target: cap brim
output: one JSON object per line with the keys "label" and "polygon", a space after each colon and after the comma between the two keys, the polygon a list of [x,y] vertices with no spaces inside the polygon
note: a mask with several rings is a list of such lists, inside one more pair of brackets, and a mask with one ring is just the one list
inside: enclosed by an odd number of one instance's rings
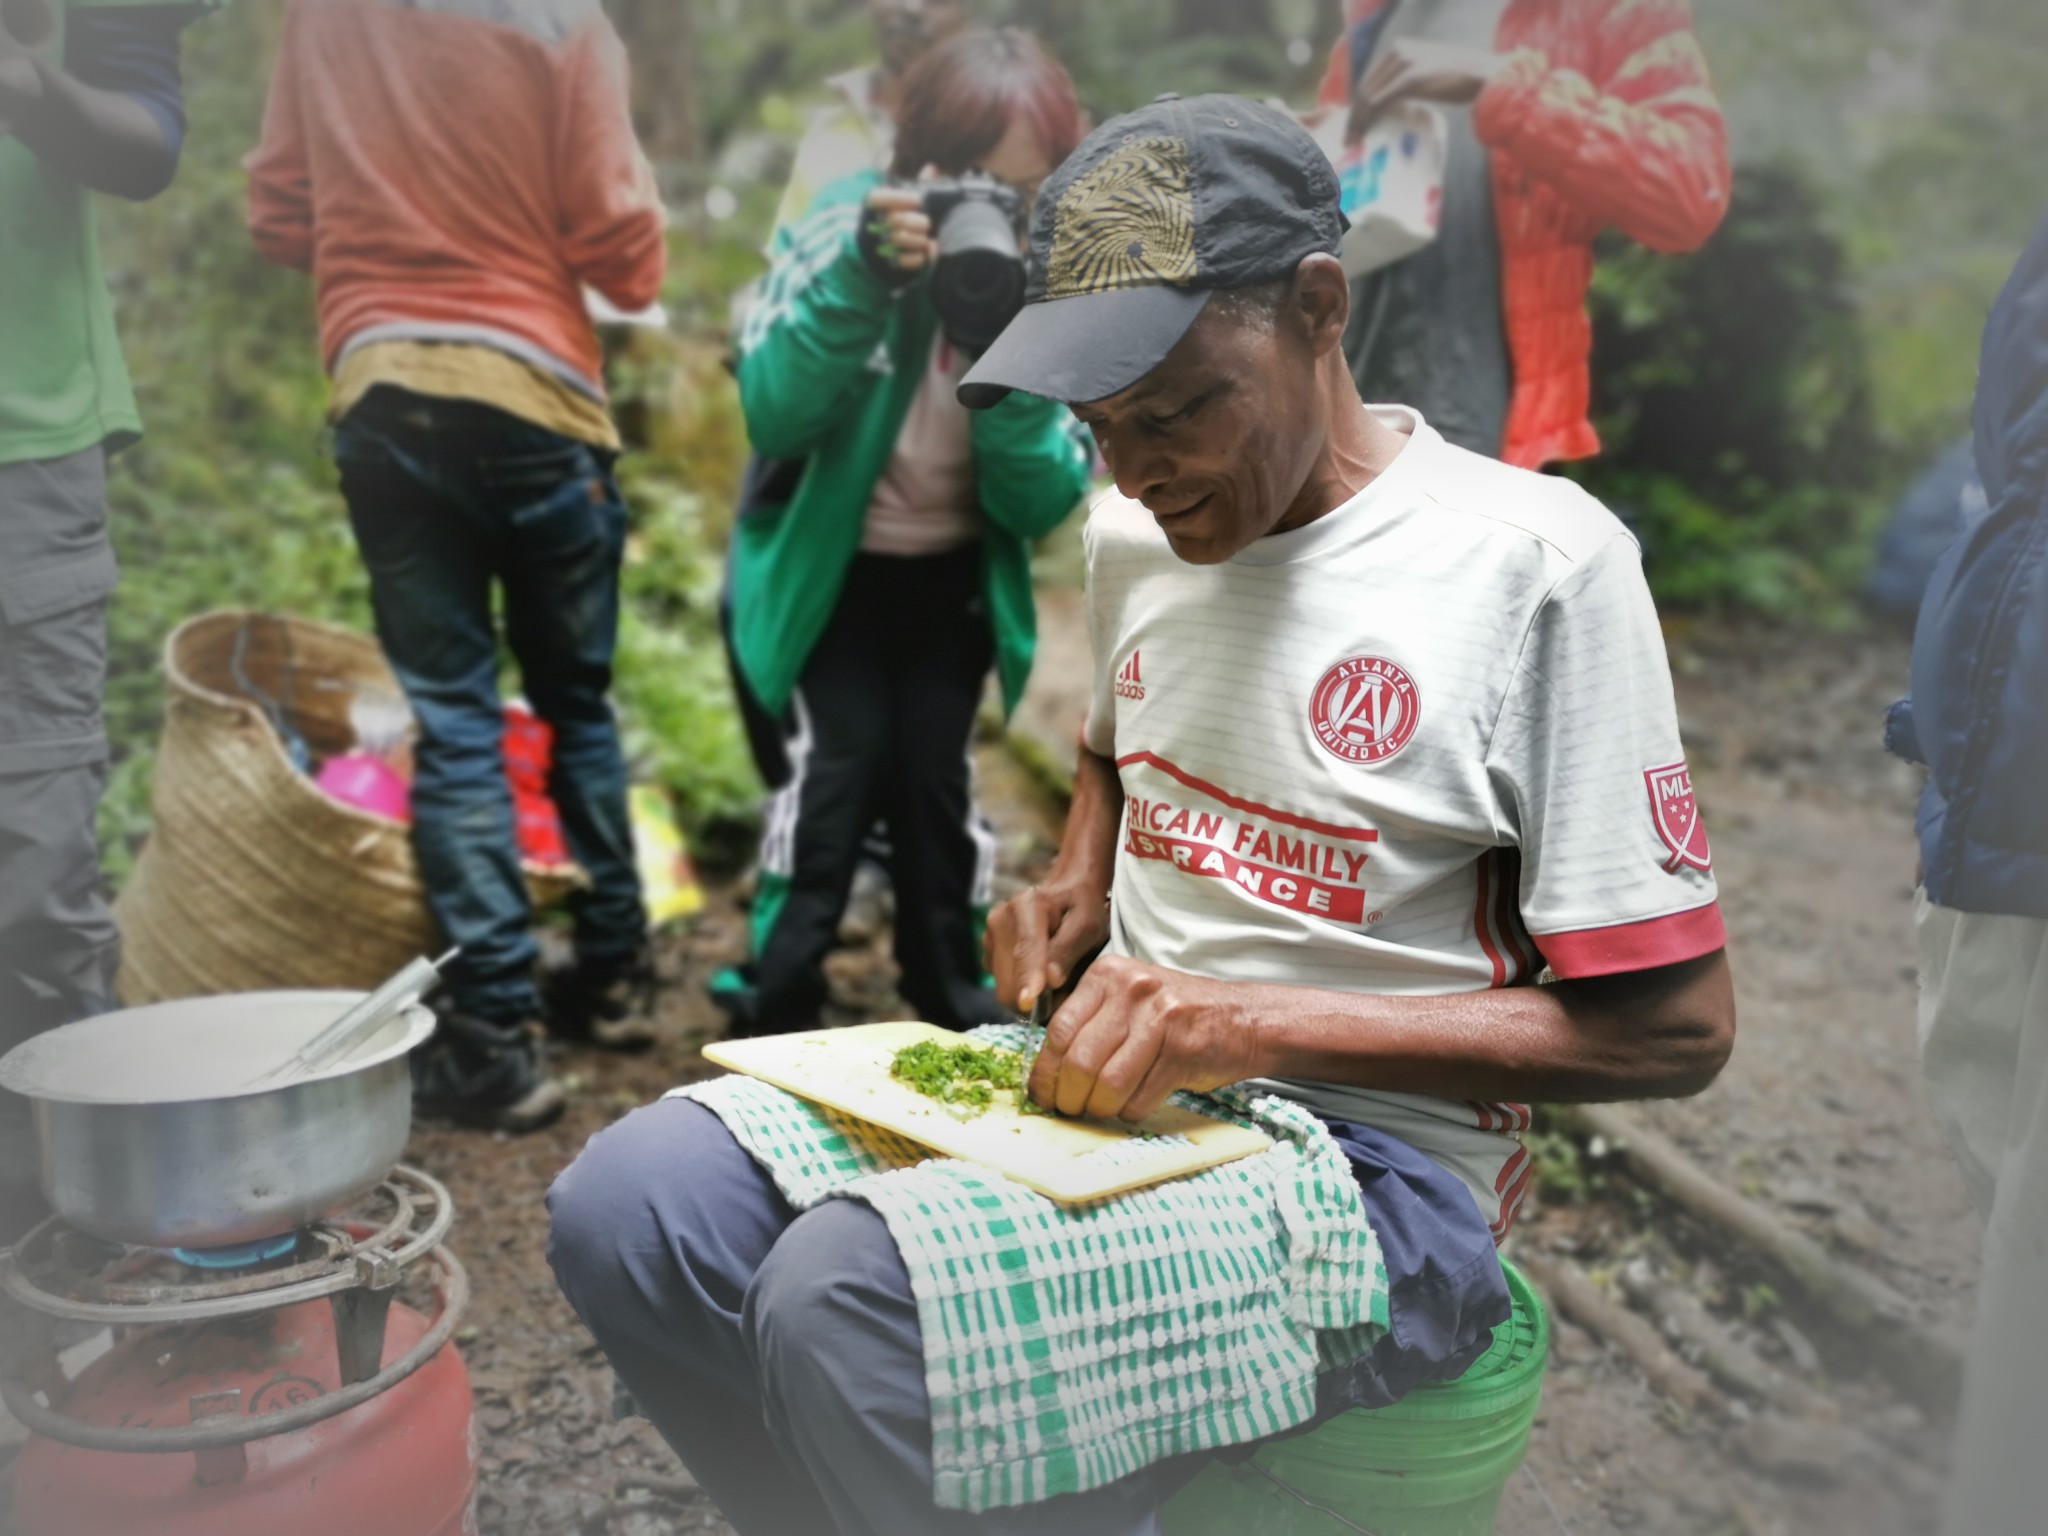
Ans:
{"label": "cap brim", "polygon": [[1154,284],[1029,304],[1008,325],[966,375],[956,393],[968,409],[988,409],[1016,390],[1074,405],[1101,400],[1128,389],[1156,367],[1188,331],[1214,292]]}

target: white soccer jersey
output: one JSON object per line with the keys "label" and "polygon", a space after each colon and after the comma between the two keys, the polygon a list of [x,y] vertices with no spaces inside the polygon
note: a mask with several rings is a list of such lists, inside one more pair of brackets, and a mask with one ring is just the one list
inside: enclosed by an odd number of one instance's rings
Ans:
{"label": "white soccer jersey", "polygon": [[[1386,472],[1344,506],[1300,530],[1265,537],[1224,565],[1183,564],[1144,507],[1110,492],[1087,524],[1089,610],[1097,679],[1084,741],[1117,764],[1126,803],[1112,898],[1111,951],[1192,974],[1376,994],[1435,995],[1529,982],[1546,963],[1565,979],[1679,963],[1724,945],[1708,846],[1682,757],[1665,649],[1633,539],[1598,502],[1570,482],[1517,470],[1453,447],[1408,410],[1379,411],[1411,439]],[[1503,1236],[1529,1180],[1526,1106],[1455,1102],[1325,1083],[1267,1084],[1323,1112],[1395,1133],[1460,1176]]]}

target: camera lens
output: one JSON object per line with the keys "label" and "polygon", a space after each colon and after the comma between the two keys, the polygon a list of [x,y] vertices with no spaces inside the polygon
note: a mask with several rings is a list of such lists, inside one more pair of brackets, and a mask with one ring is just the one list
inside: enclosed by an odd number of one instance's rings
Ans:
{"label": "camera lens", "polygon": [[954,208],[942,223],[938,237],[938,259],[933,276],[932,297],[948,335],[955,343],[977,351],[987,347],[1022,307],[1026,281],[1025,265],[1018,253],[1015,228],[1008,213],[991,201],[971,197]]}

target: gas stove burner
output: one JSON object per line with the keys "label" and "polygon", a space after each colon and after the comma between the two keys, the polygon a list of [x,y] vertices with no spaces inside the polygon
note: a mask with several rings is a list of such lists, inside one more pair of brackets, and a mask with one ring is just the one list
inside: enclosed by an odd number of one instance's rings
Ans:
{"label": "gas stove burner", "polygon": [[175,1249],[123,1248],[88,1237],[53,1216],[10,1251],[0,1250],[0,1291],[44,1316],[120,1326],[198,1322],[261,1311],[364,1289],[385,1291],[414,1263],[430,1258],[447,1232],[454,1211],[444,1188],[424,1173],[401,1165],[370,1195],[309,1228],[249,1244]]}
{"label": "gas stove burner", "polygon": [[253,1268],[293,1254],[298,1244],[298,1233],[290,1232],[278,1236],[242,1244],[213,1248],[175,1248],[164,1250],[173,1259],[192,1268],[212,1272],[236,1271]]}
{"label": "gas stove burner", "polygon": [[[86,1450],[156,1456],[191,1453],[198,1458],[196,1476],[179,1485],[221,1489],[257,1476],[243,1446],[293,1435],[364,1406],[431,1365],[451,1339],[469,1296],[466,1272],[441,1243],[454,1216],[446,1189],[425,1173],[400,1165],[375,1192],[301,1231],[246,1245],[181,1251],[123,1247],[88,1236],[53,1216],[0,1256],[0,1294],[39,1318],[114,1326],[121,1383],[131,1376],[147,1390],[152,1414],[108,1417],[97,1410],[106,1383],[80,1375],[64,1386],[48,1321],[25,1328],[20,1352],[0,1363],[0,1402],[37,1436]],[[276,1376],[273,1344],[330,1339],[334,1357],[314,1374]],[[469,1389],[458,1362],[442,1374],[454,1380],[467,1435]],[[254,1376],[222,1386],[242,1368],[233,1364],[248,1347],[258,1349]],[[394,1397],[380,1411],[406,1424],[411,1410]],[[416,1307],[430,1287],[437,1305],[431,1321]],[[184,1411],[154,1415],[158,1400],[171,1407],[189,1391]],[[194,1362],[192,1371],[162,1369],[176,1357]],[[260,1329],[246,1324],[259,1313],[271,1319]],[[128,1399],[106,1399],[125,1411]]]}

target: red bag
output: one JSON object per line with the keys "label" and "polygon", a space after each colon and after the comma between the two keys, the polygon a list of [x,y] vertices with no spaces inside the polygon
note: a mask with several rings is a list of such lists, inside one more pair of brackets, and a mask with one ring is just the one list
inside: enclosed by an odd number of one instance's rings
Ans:
{"label": "red bag", "polygon": [[517,838],[522,860],[543,867],[563,866],[571,863],[559,813],[548,792],[552,763],[552,728],[521,702],[506,705],[503,747],[508,783],[513,795]]}

